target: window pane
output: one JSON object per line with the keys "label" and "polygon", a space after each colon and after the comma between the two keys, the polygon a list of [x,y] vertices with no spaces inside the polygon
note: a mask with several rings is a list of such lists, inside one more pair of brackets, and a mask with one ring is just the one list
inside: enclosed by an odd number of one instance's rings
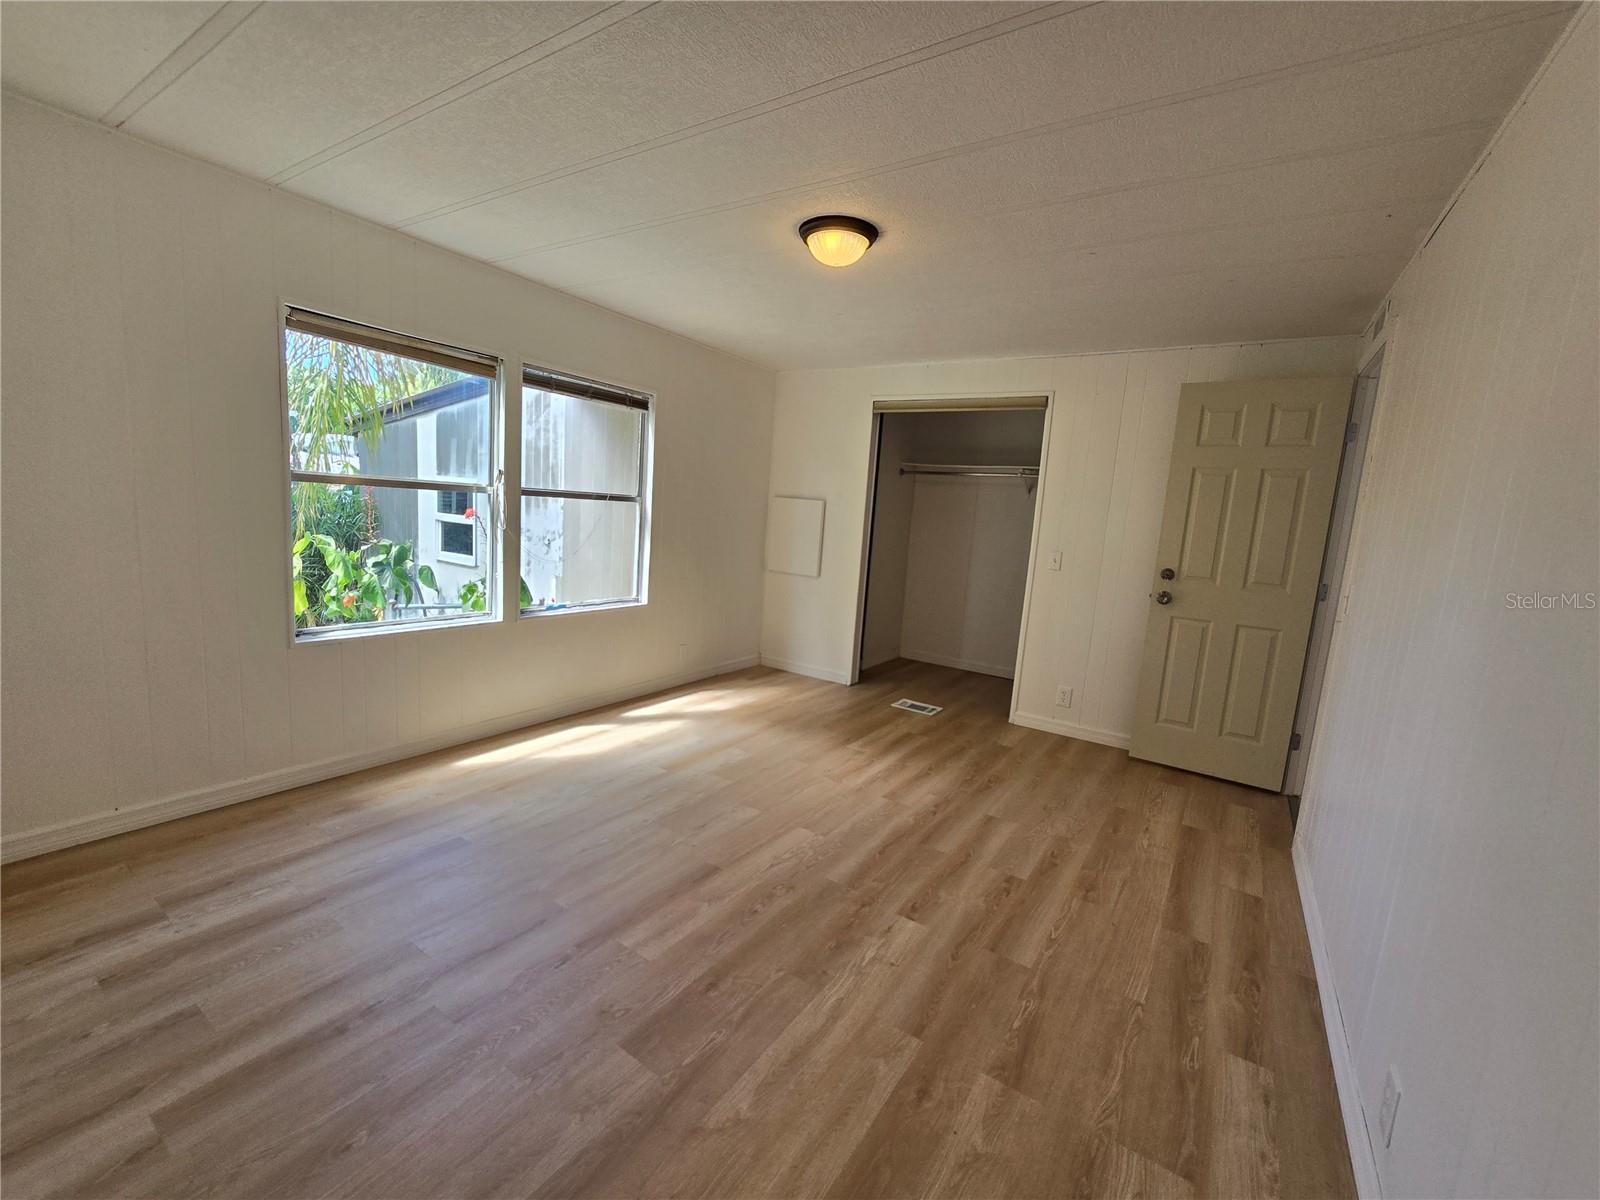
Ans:
{"label": "window pane", "polygon": [[532,602],[524,607],[539,608],[637,598],[639,507],[635,502],[535,497],[522,498],[522,583]]}
{"label": "window pane", "polygon": [[492,380],[307,332],[287,330],[285,335],[286,375],[291,438],[290,469],[326,473],[368,474],[419,480],[467,480],[487,485],[490,479],[489,404]]}
{"label": "window pane", "polygon": [[644,415],[640,410],[609,403],[578,398],[525,386],[523,390],[523,483],[524,487],[635,495],[639,492],[640,446]]}
{"label": "window pane", "polygon": [[439,529],[441,551],[458,557],[475,555],[475,531],[470,523],[441,522]]}
{"label": "window pane", "polygon": [[293,483],[291,489],[291,518],[296,555],[291,547],[296,625],[302,629],[473,616],[488,610],[489,508],[487,492],[469,493],[462,517],[440,516],[437,493],[430,490]]}

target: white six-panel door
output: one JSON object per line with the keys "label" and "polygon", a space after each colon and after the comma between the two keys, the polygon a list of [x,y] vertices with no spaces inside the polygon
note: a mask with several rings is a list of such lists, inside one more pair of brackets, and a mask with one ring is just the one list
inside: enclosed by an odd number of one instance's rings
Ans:
{"label": "white six-panel door", "polygon": [[1187,384],[1182,388],[1141,668],[1130,751],[1131,755],[1263,788],[1278,789],[1282,781],[1339,466],[1352,386],[1349,378],[1302,378]]}

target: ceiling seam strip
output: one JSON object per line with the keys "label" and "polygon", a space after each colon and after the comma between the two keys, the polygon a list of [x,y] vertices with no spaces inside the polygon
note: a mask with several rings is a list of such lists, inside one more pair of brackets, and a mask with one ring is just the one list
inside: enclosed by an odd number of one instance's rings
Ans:
{"label": "ceiling seam strip", "polygon": [[[1158,177],[1074,194],[1032,204],[988,210],[973,215],[966,223],[992,220],[997,217],[1178,184],[1242,174],[1286,164],[1340,156],[1464,132],[1478,132],[1490,126],[1488,121],[1465,121],[1409,133],[1342,144],[1323,150],[1278,155],[1205,171]],[[1381,209],[1400,204],[1433,203],[1437,197],[1391,197],[1381,202],[1352,208],[1330,210],[1293,217],[1238,224],[1184,228],[1133,238],[1078,244],[1064,248],[1073,252],[1159,240],[1163,238],[1210,231],[1289,223],[1313,217],[1336,216]],[[568,287],[601,287],[683,271],[682,263],[662,268],[589,280]],[[710,261],[744,258],[744,254],[730,254]]]}
{"label": "ceiling seam strip", "polygon": [[[1293,216],[1238,222],[1182,227],[1131,237],[1077,243],[1057,248],[1066,253],[1078,253],[1103,249],[1129,247],[1164,239],[1294,224],[1315,220],[1381,211],[1404,205],[1435,205],[1443,198],[1432,196],[1394,197],[1378,202],[1297,214]],[[685,264],[674,264],[657,269],[588,280],[572,286],[587,287],[604,287],[683,272]],[[741,251],[688,265],[690,270],[717,264],[747,259],[751,255]],[[1107,191],[1134,191],[1168,182],[1184,182],[1184,176],[1147,183]],[[971,221],[982,221],[1013,211],[1028,211],[1024,209],[1000,209],[974,215]],[[1261,165],[1274,165],[1271,159],[1247,168],[1254,169]],[[1336,151],[1325,157],[1334,157],[1347,151]],[[1483,128],[1485,122],[1474,128]],[[1070,203],[1072,199],[1059,202]]]}
{"label": "ceiling seam strip", "polygon": [[1104,0],[1091,0],[1087,3],[1042,5],[1023,13],[814,84],[650,139],[512,183],[405,218],[394,226],[402,229],[577,174],[700,136],[828,95],[967,48],[1097,6]]}
{"label": "ceiling seam strip", "polygon": [[[1387,211],[1399,206],[1433,204],[1439,199],[1436,195],[1385,201],[1380,203],[1351,205],[1319,211],[1259,220],[1216,223],[1178,228],[1132,237],[1106,239],[1070,245],[1059,248],[1068,253],[1134,246],[1145,243],[1204,234],[1223,233],[1300,224],[1319,220]],[[1366,251],[1356,255],[1341,255],[1336,257],[1367,257],[1381,255],[1384,251]]]}
{"label": "ceiling seam strip", "polygon": [[1467,120],[1407,133],[1400,133],[1354,142],[1339,143],[1327,148],[1275,155],[1238,164],[1210,168],[1200,171],[1163,176],[1075,193],[1060,197],[995,210],[982,215],[991,216],[1027,212],[1171,184],[1195,182],[1277,166],[1335,157],[1457,133],[1481,131],[1492,124],[1486,120]]}
{"label": "ceiling seam strip", "polygon": [[[1578,6],[1570,4],[1558,9],[1531,13],[1522,11],[1504,16],[1492,16],[1369,47],[1214,84],[1080,116],[935,152],[933,156],[885,164],[851,174],[812,182],[751,199],[750,204],[762,203],[793,190],[809,190],[893,173],[906,167],[961,155],[1081,125],[1092,124],[1176,104],[1244,90],[1344,66],[1383,58],[1436,44],[1442,44],[1553,16]],[[520,191],[572,176],[656,148],[647,144],[639,150],[549,174],[546,178],[510,186],[510,191],[487,193],[483,197],[448,205],[398,223],[396,228],[408,228],[438,216],[447,215]],[[522,249],[488,261],[501,263],[528,255],[638,231],[652,226],[645,224],[572,240]],[[748,205],[742,201],[660,220],[663,225]],[[673,139],[662,144],[667,146],[686,139]],[[816,97],[807,97],[794,103],[801,103]],[[751,119],[767,114],[751,113]]]}
{"label": "ceiling seam strip", "polygon": [[813,180],[756,196],[646,221],[608,231],[530,247],[487,260],[498,264],[533,255],[753,206],[779,198],[866,179],[1060,132],[1263,86],[1348,65],[1380,59],[1427,46],[1449,42],[1549,17],[1571,9],[1573,5],[1553,12],[1491,18],[1335,56],[1239,78],[1040,125],[821,180]]}
{"label": "ceiling seam strip", "polygon": [[653,6],[654,0],[642,3],[620,0],[532,45],[441,90],[360,131],[293,163],[267,178],[268,183],[280,185],[485,88],[512,74],[550,59],[623,21]]}
{"label": "ceiling seam strip", "polygon": [[[1106,287],[1122,282],[1145,283],[1155,280],[1178,279],[1224,273],[1236,273],[1258,271],[1287,266],[1296,266],[1326,263],[1355,262],[1370,259],[1389,259],[1389,252],[1373,250],[1342,254],[1329,254],[1279,258],[1275,257],[1252,262],[1209,265],[1170,271],[1157,271],[1141,275],[1131,274],[1106,281]],[[1097,285],[1090,282],[1083,290],[1094,290]]]}
{"label": "ceiling seam strip", "polygon": [[1447,199],[1444,210],[1431,227],[1419,251],[1426,249],[1446,222],[1471,182],[1483,168],[1496,148],[1505,130],[1527,102],[1534,89],[1544,76],[1558,52],[1570,39],[1581,22],[1589,18],[1594,10],[1593,5],[1579,6],[1579,12],[1558,37],[1510,109],[1501,120],[1465,177],[1457,186],[1455,193]]}
{"label": "ceiling seam strip", "polygon": [[760,204],[787,196],[863,180],[1071,129],[1103,123],[1133,115],[1262,86],[1347,65],[1387,57],[1425,46],[1457,40],[1554,15],[1542,12],[1535,16],[1520,15],[1515,18],[1492,18],[1367,49],[1245,77],[1065,119],[838,176],[811,181],[740,200],[637,223],[617,229],[527,248],[488,260],[498,264],[520,258],[620,236]]}
{"label": "ceiling seam strip", "polygon": [[[1101,280],[1092,280],[1075,283],[1073,290],[1075,294],[1091,294],[1123,287],[1137,291],[1138,286],[1160,281],[1191,279],[1220,274],[1233,275],[1273,271],[1279,268],[1339,263],[1356,263],[1366,260],[1391,260],[1390,253],[1383,251],[1360,251],[1346,254],[1327,254],[1264,258],[1252,262],[1215,264],[1175,269],[1158,269],[1142,273],[1128,273]],[[952,300],[958,313],[963,307],[982,310],[987,302],[982,296]],[[1056,357],[1049,354],[1026,356],[1028,357]]]}
{"label": "ceiling seam strip", "polygon": [[[1255,262],[1220,264],[1165,271],[1161,270],[1139,274],[1121,275],[1113,279],[1087,282],[1076,287],[1075,291],[1085,294],[1104,292],[1120,285],[1146,286],[1153,282],[1199,278],[1210,275],[1266,272],[1280,268],[1388,259],[1387,253],[1382,251],[1364,251],[1350,254],[1315,255],[1263,259]],[[1058,354],[1044,352],[1027,354],[1020,357],[1073,357],[1098,353],[1106,354],[1129,353],[1148,348],[1117,348],[1104,351],[1075,351]],[[1243,344],[1302,339],[1294,336],[1242,340],[1235,336],[1221,343],[1198,343],[1200,349],[1216,344]],[[604,307],[602,303],[578,293],[557,288],[564,294],[598,307]],[[709,344],[694,335],[682,335],[703,345]],[[1147,349],[1183,349],[1195,347],[1177,346],[1173,347],[1151,347]],[[746,361],[766,363],[774,360],[746,358]],[[780,371],[808,369],[792,367],[775,367]],[[1326,335],[1333,337],[1354,336],[1360,327],[1347,335]],[[897,365],[877,363],[860,365]],[[982,305],[981,299],[971,304]],[[725,354],[735,353],[730,351],[718,351]]]}
{"label": "ceiling seam strip", "polygon": [[225,40],[259,8],[262,0],[230,0],[223,4],[98,119],[102,123],[118,129],[180,79]]}
{"label": "ceiling seam strip", "polygon": [[[1011,209],[997,210],[1002,213],[1061,205],[1169,184],[1202,180],[1288,163],[1334,156],[1442,134],[1485,128],[1489,122],[1469,121],[1355,143],[1346,143],[1323,150],[1296,152],[1203,171],[1148,179],[1069,195]],[[535,254],[541,254],[713,215],[753,207],[789,196],[877,175],[886,175],[959,155],[932,155],[815,183],[810,183],[651,222],[644,222],[607,233],[570,239],[491,261],[498,264]]]}

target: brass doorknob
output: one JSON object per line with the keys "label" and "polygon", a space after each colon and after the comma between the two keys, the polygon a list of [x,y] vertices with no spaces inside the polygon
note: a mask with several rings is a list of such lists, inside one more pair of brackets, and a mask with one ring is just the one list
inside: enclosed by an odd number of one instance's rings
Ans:
{"label": "brass doorknob", "polygon": [[1154,598],[1157,604],[1166,605],[1172,603],[1173,597],[1170,591],[1162,590],[1157,593]]}

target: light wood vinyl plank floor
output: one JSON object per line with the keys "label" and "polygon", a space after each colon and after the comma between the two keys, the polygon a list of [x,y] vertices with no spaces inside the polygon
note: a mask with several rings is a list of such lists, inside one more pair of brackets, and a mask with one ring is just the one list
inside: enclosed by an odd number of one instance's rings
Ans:
{"label": "light wood vinyl plank floor", "polygon": [[[1290,826],[1281,798],[1133,760],[1120,751],[1008,725],[1006,681],[900,661],[850,689],[759,669],[16,864],[4,870],[0,1147],[5,1196],[314,1197],[1346,1197],[1354,1192],[1289,850]],[[934,718],[889,708],[902,695],[945,706]]]}

